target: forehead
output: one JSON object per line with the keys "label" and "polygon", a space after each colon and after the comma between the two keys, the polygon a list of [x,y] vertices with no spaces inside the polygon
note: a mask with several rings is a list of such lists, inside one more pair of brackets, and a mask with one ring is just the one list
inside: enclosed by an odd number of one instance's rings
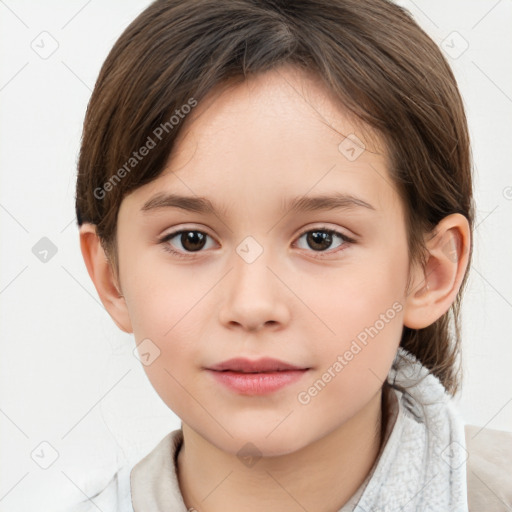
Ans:
{"label": "forehead", "polygon": [[258,206],[268,212],[275,204],[279,207],[291,197],[331,193],[335,191],[358,197],[380,210],[393,205],[397,197],[387,167],[388,159],[381,140],[376,134],[349,115],[315,75],[306,74],[291,67],[284,67],[252,77],[244,82],[213,91],[197,105],[187,117],[165,168],[156,180],[136,190],[125,199],[126,205],[137,206],[139,213],[150,199],[163,191],[192,196],[210,197],[226,214],[235,206],[244,206],[246,212],[255,211]]}
{"label": "forehead", "polygon": [[[357,132],[358,137],[364,140],[367,149],[385,155],[385,148],[380,137],[347,109],[336,95],[326,87],[319,76],[311,72],[307,72],[290,65],[286,65],[251,77],[240,83],[225,83],[212,90],[186,118],[184,129],[179,133],[172,156],[176,157],[182,147],[184,138],[189,139],[187,145],[191,143],[191,138],[201,141],[203,146],[212,141],[217,147],[224,131],[233,136],[233,131],[250,146],[258,146],[266,148],[264,154],[270,153],[274,146],[269,146],[269,139],[274,139],[281,152],[286,149],[284,142],[297,142],[299,137],[308,137],[312,144],[317,144],[319,136],[336,146],[346,135]],[[229,145],[229,139],[223,146]]]}

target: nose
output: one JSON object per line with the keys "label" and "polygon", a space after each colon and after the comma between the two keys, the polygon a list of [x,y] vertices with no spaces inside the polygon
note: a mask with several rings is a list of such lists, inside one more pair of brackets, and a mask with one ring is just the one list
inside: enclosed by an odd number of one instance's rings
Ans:
{"label": "nose", "polygon": [[282,280],[278,277],[278,273],[269,266],[265,251],[257,260],[249,263],[235,254],[233,260],[234,267],[226,278],[223,291],[224,296],[219,311],[219,318],[221,323],[229,328],[237,327],[251,332],[261,330],[265,325],[274,330],[282,328],[290,321],[290,294]]}

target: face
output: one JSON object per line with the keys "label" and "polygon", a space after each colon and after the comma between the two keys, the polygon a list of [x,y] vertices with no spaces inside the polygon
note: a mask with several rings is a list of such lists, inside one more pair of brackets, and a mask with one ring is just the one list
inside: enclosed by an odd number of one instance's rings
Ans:
{"label": "face", "polygon": [[[234,454],[249,440],[265,455],[287,454],[313,443],[355,417],[381,388],[397,350],[402,330],[408,259],[403,207],[388,172],[385,151],[369,141],[314,77],[309,77],[288,67],[261,75],[201,102],[191,113],[166,168],[159,178],[123,198],[118,217],[118,244],[121,285],[135,338],[147,354],[145,372],[160,397],[188,426],[222,450]],[[230,387],[219,379],[220,373],[205,369],[233,358],[257,359],[271,357],[304,370],[280,375],[291,380],[284,386],[252,392]],[[163,194],[208,199],[216,210],[202,211],[187,201],[159,206],[151,199]],[[336,206],[314,198],[338,195]],[[355,133],[366,150],[344,136]],[[149,201],[153,208],[142,209]]]}

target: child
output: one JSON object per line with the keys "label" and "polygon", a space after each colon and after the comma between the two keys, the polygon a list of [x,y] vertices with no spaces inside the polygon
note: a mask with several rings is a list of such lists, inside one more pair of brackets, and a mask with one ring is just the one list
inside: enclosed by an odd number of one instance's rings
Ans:
{"label": "child", "polygon": [[158,0],[149,6],[122,34],[105,61],[88,106],[78,167],[76,209],[84,261],[101,299],[118,328],[134,335],[147,376],[161,399],[181,418],[183,427],[168,434],[120,483],[118,510],[223,512],[242,511],[467,511],[464,423],[449,399],[458,391],[460,338],[459,307],[471,260],[474,211],[468,131],[462,102],[453,74],[439,49],[402,8],[386,0]]}

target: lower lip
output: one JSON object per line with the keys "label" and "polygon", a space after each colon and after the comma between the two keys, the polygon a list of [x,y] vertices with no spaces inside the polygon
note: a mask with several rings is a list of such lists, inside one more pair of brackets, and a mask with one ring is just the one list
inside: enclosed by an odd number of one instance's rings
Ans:
{"label": "lower lip", "polygon": [[231,389],[245,395],[261,395],[273,392],[279,390],[287,385],[297,381],[307,372],[307,368],[303,370],[291,370],[263,373],[245,373],[230,371],[218,371],[208,370],[216,380]]}

